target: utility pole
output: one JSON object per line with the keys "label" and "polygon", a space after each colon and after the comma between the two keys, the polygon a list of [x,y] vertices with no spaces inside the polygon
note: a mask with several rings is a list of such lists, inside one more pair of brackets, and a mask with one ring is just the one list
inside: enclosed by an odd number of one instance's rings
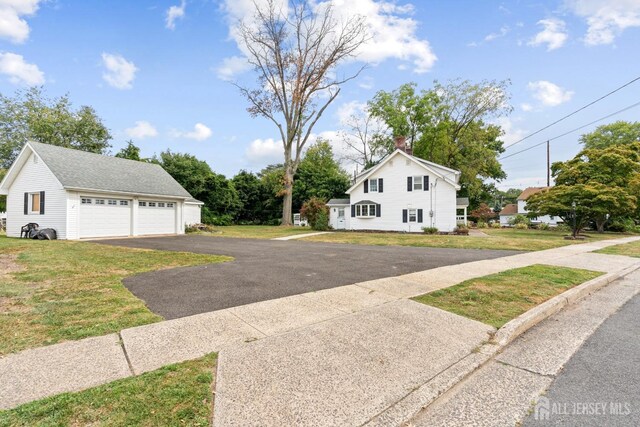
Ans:
{"label": "utility pole", "polygon": [[548,139],[546,144],[547,148],[547,187],[550,187],[550,142]]}

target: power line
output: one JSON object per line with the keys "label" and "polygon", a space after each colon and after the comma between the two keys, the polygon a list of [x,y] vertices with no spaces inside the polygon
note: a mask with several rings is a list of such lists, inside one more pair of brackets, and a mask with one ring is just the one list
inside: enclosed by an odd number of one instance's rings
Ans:
{"label": "power line", "polygon": [[546,140],[527,148],[505,156],[498,159],[503,160],[514,156],[530,150],[537,147],[547,143],[549,141],[555,140],[594,124],[598,122],[602,121],[640,105],[640,101],[615,112],[574,129],[573,129],[562,134]]}
{"label": "power line", "polygon": [[526,140],[527,139],[543,131],[564,120],[591,106],[596,103],[602,100],[615,93],[639,80],[640,80],[640,75],[632,80],[599,98],[570,113],[566,115],[546,126],[532,133],[509,145],[504,149],[507,149]]}

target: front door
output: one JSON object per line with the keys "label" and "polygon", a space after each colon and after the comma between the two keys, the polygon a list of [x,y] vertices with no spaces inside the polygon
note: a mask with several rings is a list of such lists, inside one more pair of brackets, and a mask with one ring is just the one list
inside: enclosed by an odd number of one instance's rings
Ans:
{"label": "front door", "polygon": [[337,228],[338,229],[345,229],[345,208],[338,208]]}

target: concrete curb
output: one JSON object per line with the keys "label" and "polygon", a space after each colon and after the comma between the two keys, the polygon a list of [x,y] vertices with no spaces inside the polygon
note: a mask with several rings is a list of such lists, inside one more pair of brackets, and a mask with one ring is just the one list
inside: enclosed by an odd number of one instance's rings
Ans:
{"label": "concrete curb", "polygon": [[460,383],[502,351],[506,345],[531,328],[566,307],[597,291],[610,283],[631,273],[640,268],[640,261],[629,267],[612,273],[608,273],[574,287],[513,319],[498,330],[491,341],[481,346],[478,351],[446,369],[428,382],[413,390],[402,399],[386,409],[363,425],[367,427],[380,426],[404,426],[423,409],[430,405],[440,396]]}

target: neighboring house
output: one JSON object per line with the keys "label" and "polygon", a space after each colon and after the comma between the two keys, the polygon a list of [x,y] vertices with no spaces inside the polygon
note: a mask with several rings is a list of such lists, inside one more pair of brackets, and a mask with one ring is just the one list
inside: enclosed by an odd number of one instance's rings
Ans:
{"label": "neighboring house", "polygon": [[196,200],[159,165],[90,153],[41,143],[29,142],[24,147],[0,184],[0,194],[7,194],[7,236],[19,237],[21,226],[31,222],[38,223],[41,228],[54,228],[59,239],[71,239],[169,234],[184,234],[185,223],[199,223],[201,202]]}
{"label": "neighboring house", "polygon": [[[396,150],[384,158],[380,163],[357,176],[354,184],[347,192],[349,199],[332,199],[327,204],[330,210],[330,224],[334,229],[421,232],[422,227],[435,227],[442,231],[451,231],[456,227],[458,202],[456,191],[460,189],[459,183],[460,172],[413,156],[405,146],[404,138],[396,138]],[[466,221],[466,216],[460,221]]]}
{"label": "neighboring house", "polygon": [[518,213],[518,204],[506,204],[502,209],[499,214],[499,220],[501,226],[506,227],[511,225],[511,221]]}
{"label": "neighboring house", "polygon": [[[528,214],[528,210],[526,208],[526,200],[532,195],[546,190],[551,187],[528,187],[523,191],[517,199],[517,214],[526,215]],[[545,223],[551,226],[555,226],[562,221],[559,217],[545,215],[543,216],[531,218],[531,223],[536,224]]]}

